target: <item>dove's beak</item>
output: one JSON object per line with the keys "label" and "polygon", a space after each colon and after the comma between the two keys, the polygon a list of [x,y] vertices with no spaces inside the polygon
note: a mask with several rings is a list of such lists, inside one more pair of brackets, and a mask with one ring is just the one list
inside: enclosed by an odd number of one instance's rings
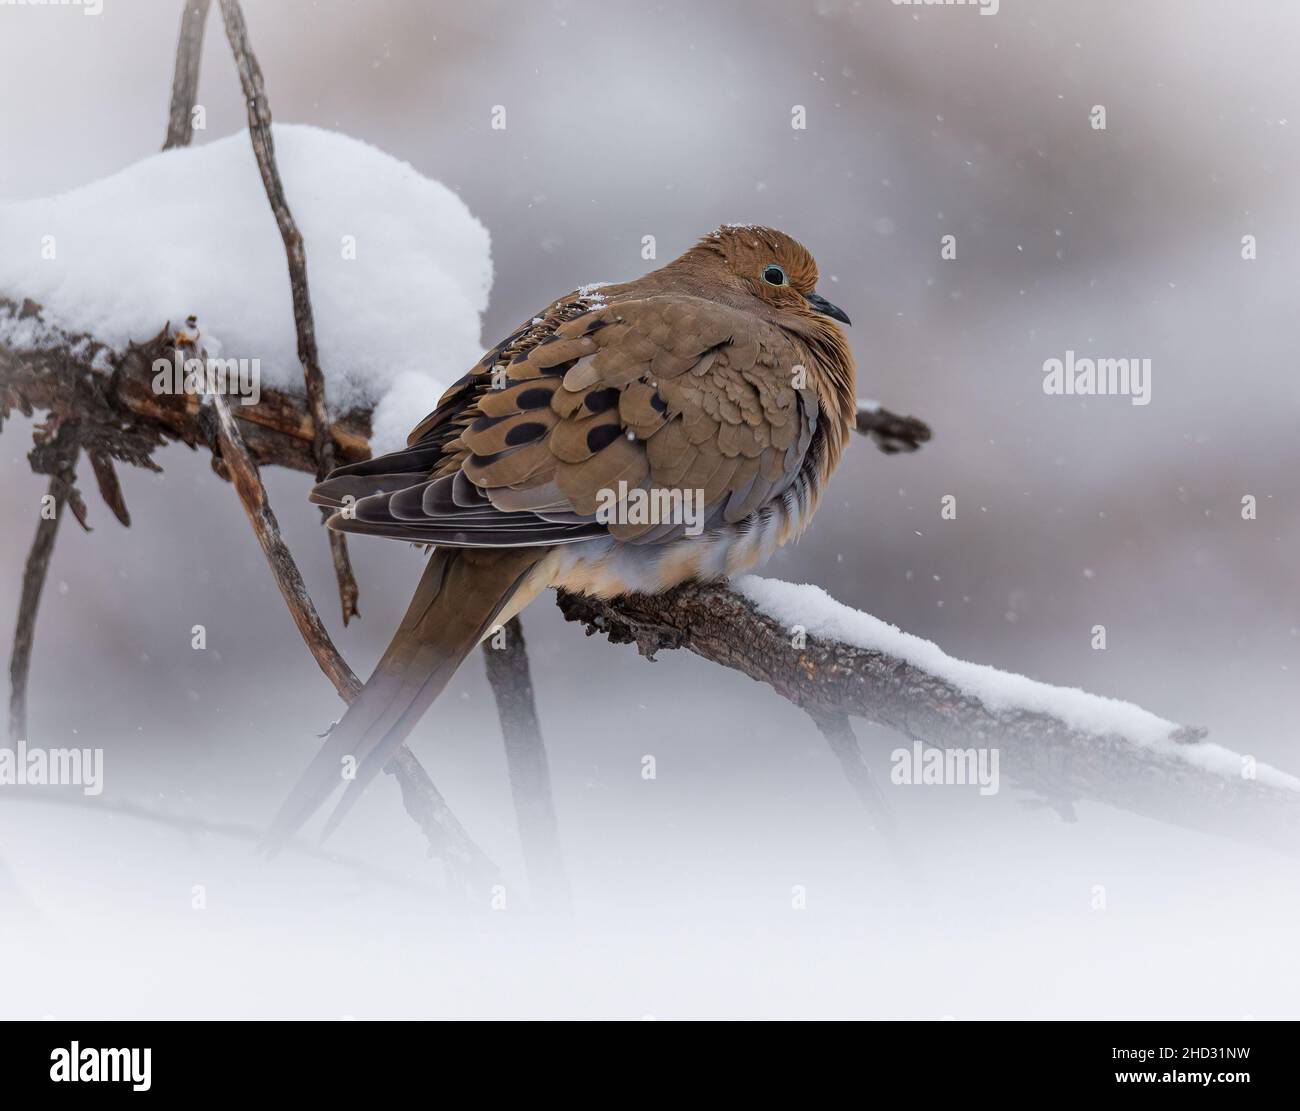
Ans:
{"label": "dove's beak", "polygon": [[844,311],[816,293],[806,295],[806,299],[815,310],[847,325],[851,325],[851,320]]}

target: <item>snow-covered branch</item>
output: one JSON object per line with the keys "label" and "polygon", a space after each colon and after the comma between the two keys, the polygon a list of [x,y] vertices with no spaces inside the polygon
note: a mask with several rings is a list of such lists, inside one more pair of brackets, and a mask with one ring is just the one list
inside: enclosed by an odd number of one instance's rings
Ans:
{"label": "snow-covered branch", "polygon": [[1253,840],[1292,853],[1300,843],[1300,779],[1204,740],[1204,731],[1171,723],[1133,704],[1049,684],[947,656],[937,646],[833,600],[820,588],[746,576],[730,584],[687,585],[660,596],[630,595],[609,602],[563,593],[558,601],[565,616],[618,643],[635,643],[644,656],[666,648],[682,648],[762,682],[818,719],[837,713],[855,714],[888,727],[912,741],[949,750],[997,749],[1002,774],[1071,818],[1074,801],[1100,802],[1184,827]]}

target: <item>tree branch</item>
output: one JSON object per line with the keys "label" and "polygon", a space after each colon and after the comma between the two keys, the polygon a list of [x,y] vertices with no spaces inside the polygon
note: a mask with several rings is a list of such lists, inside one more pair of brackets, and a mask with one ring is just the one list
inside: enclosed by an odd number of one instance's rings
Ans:
{"label": "tree branch", "polygon": [[[112,458],[157,471],[153,451],[170,440],[214,449],[214,469],[234,482],[295,622],[316,660],[346,702],[361,685],[336,649],[323,626],[279,530],[257,470],[258,463],[272,463],[311,473],[316,468],[311,450],[311,421],[300,398],[263,389],[259,405],[207,408],[198,394],[154,393],[152,363],[192,353],[193,334],[163,329],[152,339],[116,354],[89,337],[67,335],[45,325],[39,307],[28,301],[20,307],[0,297],[0,326],[23,320],[30,347],[0,340],[0,427],[13,410],[28,416],[47,410],[52,431],[42,431],[31,457],[34,470],[51,475],[50,491],[61,515],[66,504],[85,525],[85,509],[71,482],[76,472],[65,453],[84,448],[90,457]],[[415,757],[407,752],[384,769],[398,776],[405,806],[435,852],[461,870],[479,877],[496,876],[496,868],[472,841]],[[11,667],[10,728],[15,740],[26,736],[26,693],[37,606],[57,526],[57,519],[41,519],[25,576]],[[369,414],[359,413],[340,419],[331,430],[342,459],[368,458]],[[105,499],[125,513],[115,476]]]}
{"label": "tree branch", "polygon": [[205,25],[211,0],[186,0],[183,9],[180,33],[178,39],[175,68],[167,132],[162,150],[189,146],[193,130],[193,110],[195,106]]}
{"label": "tree branch", "polygon": [[[9,338],[0,342],[0,422],[13,410],[29,416],[44,410],[76,423],[81,443],[97,447],[117,461],[158,470],[151,455],[168,440],[206,449],[207,435],[198,418],[203,400],[195,393],[158,392],[153,388],[155,360],[171,365],[177,353],[177,337],[168,324],[153,337],[118,354],[88,335],[64,333],[46,322],[39,306],[28,299],[19,304],[0,296],[0,332]],[[301,397],[264,387],[257,405],[239,405],[234,411],[253,459],[260,465],[275,464],[311,473],[317,469],[312,451],[313,423]],[[330,429],[338,460],[345,463],[369,458],[370,413],[356,411],[340,416]],[[20,330],[25,339],[20,343],[12,337]]]}
{"label": "tree branch", "polygon": [[[788,628],[749,599],[724,584],[688,584],[661,595],[627,595],[610,602],[562,592],[557,599],[564,616],[617,643],[633,643],[647,657],[662,649],[682,648],[771,686],[778,694],[817,717],[851,713],[888,726],[909,739],[949,749],[996,747],[1003,773],[1022,786],[1054,798],[1093,800],[1185,827],[1253,841],[1294,855],[1300,848],[1300,793],[1275,772],[1273,782],[1225,775],[1206,766],[1211,760],[1230,761],[1236,755],[1207,744],[1200,753],[1189,751],[1204,742],[1204,731],[1165,723],[1169,730],[1158,746],[1114,731],[1094,734],[1050,713],[1015,705],[993,708],[939,673],[943,667],[925,667],[895,654],[827,637],[807,636],[804,648],[794,648]],[[1102,710],[1114,705],[1108,700],[1068,691]],[[957,664],[936,651],[929,654],[945,664]],[[1067,693],[1038,683],[1042,692]]]}
{"label": "tree branch", "polygon": [[74,503],[76,466],[80,448],[74,436],[63,434],[71,429],[61,428],[50,442],[42,459],[33,452],[32,463],[50,476],[47,495],[53,502],[52,512],[46,513],[44,505],[25,567],[10,665],[9,739],[13,745],[27,738],[27,691],[37,615],[60,521],[66,507]]}
{"label": "tree branch", "polygon": [[[344,701],[351,704],[363,686],[337,649],[319,617],[294,560],[282,537],[258,470],[245,447],[237,423],[225,398],[218,393],[210,395],[216,423],[214,449],[240,497],[276,582],[299,632],[318,664]],[[468,878],[493,877],[498,871],[469,836],[411,750],[404,744],[385,770],[398,779],[405,809],[425,834],[431,851],[445,857]]]}
{"label": "tree branch", "polygon": [[[216,835],[238,839],[256,844],[261,841],[264,831],[234,822],[216,821],[196,816],[179,815],[151,809],[134,802],[100,797],[89,799],[82,795],[54,792],[41,788],[27,786],[8,789],[5,801],[90,810],[98,814],[111,813],[152,824],[166,826],[191,836]],[[360,878],[397,888],[418,889],[423,887],[362,861],[310,844],[297,837],[286,842],[286,849],[304,856],[349,869]]]}
{"label": "tree branch", "polygon": [[[303,368],[308,405],[313,427],[313,444],[317,480],[323,479],[337,464],[327,413],[325,381],[320,365],[308,284],[304,241],[289,209],[275,157],[271,113],[261,70],[249,43],[247,29],[238,0],[220,0],[225,29],[235,58],[246,103],[250,138],[267,195],[283,240],[289,271],[299,358]],[[359,592],[349,560],[345,535],[335,530],[327,530],[339,589],[344,625],[359,614],[357,607]],[[331,512],[322,507],[322,520]]]}
{"label": "tree branch", "polygon": [[541,734],[522,626],[517,616],[482,643],[487,675],[495,698],[504,741],[509,780],[530,888],[535,902],[563,914],[571,908],[571,898],[559,843],[558,826],[545,747]]}
{"label": "tree branch", "polygon": [[859,744],[847,714],[840,712],[817,708],[809,711],[809,715],[817,725],[837,759],[850,786],[863,804],[877,830],[892,839],[897,834],[897,821],[869,766],[863,758]]}
{"label": "tree branch", "polygon": [[931,430],[925,422],[913,416],[901,416],[885,409],[875,402],[859,401],[856,416],[856,430],[870,438],[883,453],[890,454],[914,451],[931,439]]}
{"label": "tree branch", "polygon": [[216,418],[216,456],[234,486],[264,553],[269,567],[301,636],[321,669],[344,701],[350,703],[361,690],[362,684],[338,651],[316,610],[292,555],[281,536],[277,520],[256,467],[245,446],[236,421],[225,398],[219,392],[210,398]]}

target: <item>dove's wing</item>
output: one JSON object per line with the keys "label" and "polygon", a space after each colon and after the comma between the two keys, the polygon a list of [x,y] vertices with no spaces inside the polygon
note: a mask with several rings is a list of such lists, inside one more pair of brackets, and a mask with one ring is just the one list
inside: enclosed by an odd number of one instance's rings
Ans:
{"label": "dove's wing", "polygon": [[783,492],[796,478],[815,432],[819,403],[800,366],[812,357],[789,334],[747,312],[688,295],[659,295],[614,303],[553,325],[541,336],[516,333],[445,394],[436,410],[417,427],[406,450],[336,471],[313,491],[313,499],[326,505],[353,506],[330,520],[333,528],[458,547],[551,546],[607,535],[634,543],[661,543],[683,535],[679,522],[619,523],[627,515],[607,512],[620,491],[682,492],[701,498],[706,524],[738,522]]}

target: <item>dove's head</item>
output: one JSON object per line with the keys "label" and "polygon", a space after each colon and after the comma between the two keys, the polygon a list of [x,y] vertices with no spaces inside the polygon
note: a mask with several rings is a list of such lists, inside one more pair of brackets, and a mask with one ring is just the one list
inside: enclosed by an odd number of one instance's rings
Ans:
{"label": "dove's head", "polygon": [[855,367],[852,352],[841,323],[849,324],[848,315],[816,292],[818,268],[810,252],[794,238],[774,229],[757,225],[727,224],[700,239],[691,249],[662,268],[618,289],[622,296],[639,296],[658,291],[689,294],[739,309],[789,333],[809,356],[805,369],[824,409],[836,415],[828,424],[836,443],[835,458],[855,419]]}
{"label": "dove's head", "polygon": [[720,274],[729,284],[761,303],[764,315],[775,323],[801,333],[829,328],[838,334],[839,330],[830,320],[850,324],[846,313],[816,292],[818,269],[812,254],[795,239],[775,229],[754,225],[728,224],[701,240],[696,250],[707,256],[712,256]]}

